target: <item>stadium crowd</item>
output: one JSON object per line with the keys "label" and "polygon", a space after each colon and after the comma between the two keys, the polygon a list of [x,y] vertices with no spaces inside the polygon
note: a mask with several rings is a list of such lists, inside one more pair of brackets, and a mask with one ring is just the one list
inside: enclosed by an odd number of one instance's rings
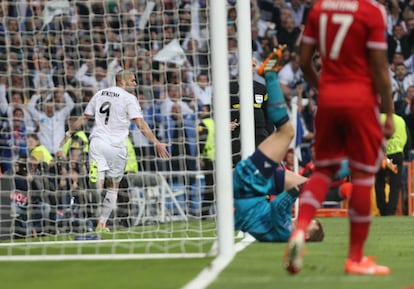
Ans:
{"label": "stadium crowd", "polygon": [[[93,126],[93,122],[87,124],[61,148],[59,144],[70,124],[71,118],[81,115],[87,102],[98,89],[114,86],[114,74],[122,69],[135,71],[138,85],[137,94],[145,119],[160,140],[170,144],[171,160],[158,160],[150,143],[144,138],[135,125],[131,125],[130,159],[125,172],[134,173],[141,171],[196,171],[200,169],[199,128],[201,107],[212,104],[211,70],[209,32],[209,0],[155,0],[153,9],[146,15],[147,0],[78,0],[58,1],[28,0],[7,0],[0,3],[0,174],[15,176],[16,190],[10,198],[16,204],[15,215],[23,215],[19,211],[29,203],[36,204],[36,209],[31,218],[56,223],[50,228],[60,228],[63,221],[74,217],[88,221],[93,218],[95,206],[82,206],[92,202],[88,191],[91,187],[87,158],[88,148],[88,136]],[[251,0],[251,28],[253,56],[259,65],[273,49],[283,43],[287,48],[284,53],[285,65],[279,74],[279,81],[288,105],[293,101],[298,102],[303,130],[303,141],[312,142],[313,114],[317,105],[317,91],[303,80],[297,52],[311,0]],[[388,30],[388,54],[396,113],[405,118],[409,136],[405,157],[409,158],[414,145],[414,0],[377,0],[387,8]],[[231,83],[238,82],[237,9],[235,0],[227,0],[228,61]],[[172,182],[191,186],[196,179],[183,180],[177,177]],[[263,84],[265,80],[256,73],[253,80]],[[320,69],[319,55],[315,55],[313,64]],[[163,52],[168,56],[167,60],[155,60]],[[180,53],[168,47],[177,42]],[[40,220],[40,231],[49,226]],[[235,146],[233,154],[240,154]],[[27,221],[28,215],[20,220]]]}

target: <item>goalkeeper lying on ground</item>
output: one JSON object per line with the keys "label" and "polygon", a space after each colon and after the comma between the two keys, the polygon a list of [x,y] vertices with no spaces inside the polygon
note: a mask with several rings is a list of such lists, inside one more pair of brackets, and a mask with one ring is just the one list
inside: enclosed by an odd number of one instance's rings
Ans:
{"label": "goalkeeper lying on ground", "polygon": [[[265,77],[268,96],[268,104],[267,111],[268,117],[276,127],[275,131],[262,142],[251,156],[237,164],[233,172],[233,181],[235,217],[235,229],[247,232],[259,241],[270,242],[284,242],[288,240],[293,228],[291,213],[292,213],[292,206],[299,194],[301,185],[308,179],[290,171],[286,171],[280,165],[294,136],[295,132],[288,116],[285,100],[278,81],[277,73],[282,66],[283,47],[274,50],[258,69],[258,73]],[[318,221],[314,221],[309,227],[308,241],[321,241],[324,236],[323,229]],[[279,195],[270,201],[268,195]]]}

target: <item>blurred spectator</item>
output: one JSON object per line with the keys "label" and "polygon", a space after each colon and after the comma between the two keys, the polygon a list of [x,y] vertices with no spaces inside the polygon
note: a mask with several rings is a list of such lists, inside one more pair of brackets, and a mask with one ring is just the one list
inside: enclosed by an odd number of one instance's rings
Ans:
{"label": "blurred spectator", "polygon": [[88,172],[88,153],[84,151],[87,144],[81,137],[76,137],[71,139],[71,141],[67,157],[68,165],[68,174],[69,186],[73,196],[74,193],[79,197],[78,203],[82,204],[86,203],[86,199],[83,192],[88,188],[88,178],[87,180]]}
{"label": "blurred spectator", "polygon": [[395,108],[395,112],[398,114],[403,114],[406,106],[406,99],[405,99],[407,88],[414,85],[414,75],[407,73],[407,69],[403,63],[401,63],[396,65],[394,77],[391,80],[394,104]]}
{"label": "blurred spectator", "polygon": [[42,176],[36,165],[31,164],[26,158],[20,158],[15,164],[13,169],[15,186],[15,191],[11,193],[10,198],[12,205],[13,229],[15,237],[22,237],[31,236],[36,237],[42,233],[49,233],[50,227],[49,227],[51,207],[49,203],[48,197],[45,193],[45,188]]}
{"label": "blurred spectator", "polygon": [[233,26],[236,31],[237,31],[237,12],[236,7],[233,6],[229,6],[227,10],[227,26]]}
{"label": "blurred spectator", "polygon": [[[259,54],[255,54],[256,59],[259,65],[260,64],[265,60],[265,59],[273,50],[277,45],[277,40],[276,36],[266,37],[268,36],[261,38],[261,53]],[[263,83],[264,83],[264,79],[262,78],[261,78]]]}
{"label": "blurred spectator", "polygon": [[[292,105],[294,102],[297,106],[297,112],[298,116],[296,120],[298,123],[296,127],[296,138],[299,138],[300,142],[298,143],[307,142],[311,142],[314,137],[313,131],[309,131],[304,119],[303,112],[305,105],[309,104],[309,99],[304,98],[305,83],[298,83],[295,88],[295,95],[289,100],[287,100],[288,113],[293,120],[292,111]],[[291,148],[294,148],[298,142],[297,140],[291,142]]]}
{"label": "blurred spectator", "polygon": [[253,0],[253,1],[251,0],[250,3],[250,9],[251,21],[252,25],[256,26],[258,22],[260,19],[260,12],[258,4],[258,2]]}
{"label": "blurred spectator", "polygon": [[279,71],[278,76],[279,82],[283,93],[288,103],[295,94],[295,90],[298,85],[303,83],[303,74],[299,66],[299,54],[295,52],[291,52],[289,62]]}
{"label": "blurred spectator", "polygon": [[[54,97],[44,100],[44,103],[37,103],[42,96],[38,94],[32,96],[29,105],[29,109],[35,121],[38,123],[39,129],[38,133],[41,144],[45,146],[52,154],[56,154],[60,149],[59,145],[61,140],[64,138],[66,121],[74,106],[74,102],[67,92],[63,92],[63,96],[65,103],[63,108],[56,106]],[[41,108],[37,106],[41,104]]]}
{"label": "blurred spectator", "polygon": [[179,17],[178,30],[177,32],[179,39],[185,39],[187,36],[191,31],[192,20],[191,17],[191,4],[189,3],[185,3],[185,1],[183,1],[180,6],[179,12]]}
{"label": "blurred spectator", "polygon": [[[131,122],[130,130],[132,141],[135,151],[139,165],[140,171],[156,171],[156,156],[154,147],[136,126],[135,123]],[[151,101],[148,101],[143,93],[139,92],[138,96],[138,100],[143,114],[144,119],[152,131],[158,131],[156,120],[155,111]]]}
{"label": "blurred spectator", "polygon": [[7,66],[8,64],[7,72],[10,74],[20,74],[22,75],[26,70],[25,64],[24,63],[16,51],[9,51],[9,53],[5,55],[7,55]]}
{"label": "blurred spectator", "polygon": [[[89,198],[92,199],[91,193],[86,189],[89,189],[88,168],[88,153],[86,149],[89,143],[82,138],[80,133],[75,136],[68,140],[69,144],[67,154],[60,152],[57,154],[56,165],[56,172],[55,185],[56,189],[54,204],[58,204],[58,214],[59,225],[64,227],[65,225],[73,227],[75,231],[93,231],[93,225],[91,221],[84,222],[92,213],[92,206],[87,206]],[[65,230],[70,228],[62,228]]]}
{"label": "blurred spectator", "polygon": [[[6,51],[6,35],[5,30],[6,30],[4,21],[0,21],[0,51],[1,53],[5,53]],[[0,19],[5,19],[5,14],[6,14],[1,4],[0,7]]]}
{"label": "blurred spectator", "polygon": [[407,89],[405,94],[404,103],[404,104],[398,112],[396,110],[396,113],[404,117],[406,115],[410,114],[411,112],[411,105],[414,101],[414,85],[410,85]]}
{"label": "blurred spectator", "polygon": [[[259,22],[265,23],[268,22],[272,21],[273,13],[273,0],[260,0],[258,1],[257,1],[259,9],[260,14],[260,18]],[[258,24],[261,25],[263,24]]]}
{"label": "blurred spectator", "polygon": [[190,108],[190,107],[187,103],[182,100],[180,88],[178,85],[171,84],[169,85],[168,86],[168,93],[166,97],[161,104],[160,110],[162,116],[168,116],[172,113],[172,109],[173,105],[177,103],[181,106],[181,110],[180,110],[183,115],[186,115],[194,113],[194,110]]}
{"label": "blurred spectator", "polygon": [[[27,133],[24,121],[24,111],[19,107],[13,109],[12,113],[12,117],[10,120],[10,124],[8,130],[8,135],[6,136],[9,143],[10,149],[10,156],[13,161],[20,157],[27,157],[28,154],[27,147],[26,135]],[[2,154],[5,152],[3,150]]]}
{"label": "blurred spectator", "polygon": [[171,104],[170,111],[166,114],[165,125],[166,143],[172,144],[169,148],[171,156],[170,166],[170,170],[178,171],[187,170],[197,170],[197,164],[195,156],[197,155],[196,132],[196,124],[195,113],[191,110],[185,114],[184,109],[185,107],[182,102],[177,101]]}
{"label": "blurred spectator", "polygon": [[94,89],[95,91],[109,87],[109,82],[107,78],[106,69],[102,64],[95,63],[94,59],[87,59],[77,71],[74,77],[79,81],[82,86],[90,87]]}
{"label": "blurred spectator", "polygon": [[211,105],[212,103],[212,97],[213,91],[212,87],[209,82],[209,78],[207,74],[203,73],[201,73],[197,76],[197,80],[192,85],[192,89],[199,105],[197,106],[201,107],[203,105]]}
{"label": "blurred spectator", "polygon": [[403,116],[407,127],[409,140],[408,142],[409,146],[408,150],[409,150],[411,155],[407,157],[409,158],[407,159],[412,159],[414,156],[414,87],[410,87],[406,92],[411,94],[407,97],[409,97],[409,101],[410,100],[408,105],[409,111]]}
{"label": "blurred spectator", "polygon": [[293,17],[288,17],[284,23],[277,29],[277,34],[278,43],[282,45],[287,45],[287,48],[291,51],[299,47],[299,41],[300,41],[303,29],[301,29],[297,26],[295,25],[295,21]]}
{"label": "blurred spectator", "polygon": [[73,130],[73,124],[76,120],[78,117],[78,115],[72,113],[69,117],[68,120],[68,129],[64,131],[71,131],[72,133],[71,137],[63,145],[61,150],[65,159],[66,159],[70,158],[69,154],[71,151],[71,149],[80,149],[83,154],[87,155],[89,151],[89,141],[88,137],[86,133],[82,128],[77,130],[78,131]]}
{"label": "blurred spectator", "polygon": [[[283,161],[283,164],[286,169],[291,171],[295,171],[295,152],[293,148],[289,148],[287,152]],[[299,169],[301,169],[300,167]]]}
{"label": "blurred spectator", "polygon": [[203,52],[200,46],[200,43],[198,39],[191,37],[187,37],[184,41],[182,45],[187,59],[186,65],[195,75],[202,73],[208,69],[209,61],[208,57],[208,53]]}
{"label": "blurred spectator", "polygon": [[[391,138],[387,140],[386,149],[386,156],[396,167],[398,171],[393,171],[389,169],[389,166],[383,165],[376,175],[375,182],[376,202],[381,216],[388,216],[395,215],[398,201],[403,184],[403,172],[404,152],[407,141],[407,128],[404,119],[394,113],[393,117],[395,126],[395,131]],[[389,190],[388,197],[386,197],[386,189],[385,189],[387,182],[389,186]],[[385,121],[385,114],[381,114],[381,120]]]}
{"label": "blurred spectator", "polygon": [[27,146],[30,158],[37,162],[37,164],[44,164],[47,166],[47,170],[50,165],[53,165],[54,158],[50,152],[45,146],[41,144],[40,140],[37,134],[33,133],[29,134],[28,133],[26,137],[27,139]]}
{"label": "blurred spectator", "polygon": [[35,69],[33,77],[33,85],[35,89],[49,89],[54,88],[54,84],[53,79],[54,70],[47,56],[39,52],[34,56],[36,57],[35,62]]}
{"label": "blurred spectator", "polygon": [[259,56],[263,51],[260,38],[258,34],[258,30],[257,26],[252,24],[251,29],[252,47],[252,49],[253,57],[257,59]]}
{"label": "blurred spectator", "polygon": [[393,28],[400,20],[399,1],[397,0],[376,0],[385,7],[387,15],[386,14],[387,20],[387,32],[388,36],[392,35],[393,33]]}
{"label": "blurred spectator", "polygon": [[390,63],[389,70],[390,68],[390,76],[393,77],[395,76],[396,67],[400,64],[402,64],[406,61],[404,61],[404,56],[399,52],[395,52],[392,57],[392,59]]}
{"label": "blurred spectator", "polygon": [[305,5],[304,1],[300,0],[290,0],[292,1],[286,3],[286,7],[290,8],[291,10],[291,14],[294,20],[294,26],[298,27],[305,24],[306,17],[309,11],[309,7]]}
{"label": "blurred spectator", "polygon": [[[276,25],[276,27],[281,27],[286,26],[287,22],[287,21],[289,18],[293,18],[292,14],[292,10],[288,7],[282,4],[283,3],[278,4],[277,5],[278,1],[274,1],[276,6],[274,8],[274,15],[273,20]],[[296,28],[296,24],[295,22],[295,26]]]}
{"label": "blurred spectator", "polygon": [[227,43],[228,41],[228,62],[230,74],[230,78],[234,78],[238,77],[239,73],[238,60],[239,62],[238,55],[237,45],[237,41],[234,37],[229,37]]}
{"label": "blurred spectator", "polygon": [[0,84],[0,113],[7,115],[9,119],[13,119],[13,113],[14,109],[18,108],[23,111],[24,123],[25,124],[26,132],[33,132],[38,128],[32,118],[27,106],[24,102],[25,102],[24,97],[21,91],[16,90],[11,92],[10,102],[7,101],[6,94],[5,86]]}
{"label": "blurred spectator", "polygon": [[200,152],[200,169],[203,170],[205,179],[205,188],[202,200],[202,210],[201,212],[203,217],[209,216],[211,214],[210,210],[213,203],[215,199],[214,190],[214,171],[215,149],[215,124],[211,114],[211,105],[203,105],[200,111],[200,116],[201,120],[198,126],[199,150]]}
{"label": "blurred spectator", "polygon": [[70,60],[66,60],[65,62],[64,60],[64,66],[62,67],[62,71],[57,71],[53,76],[53,83],[64,86],[69,91],[71,91],[77,89],[80,85],[79,81],[75,78],[76,73],[76,69],[74,61]]}
{"label": "blurred spectator", "polygon": [[108,29],[104,32],[106,32],[106,41],[104,44],[104,53],[108,56],[113,56],[114,51],[115,52],[122,51],[122,47],[121,42],[119,38],[119,35],[112,29]]}
{"label": "blurred spectator", "polygon": [[404,61],[405,66],[407,67],[408,73],[409,73],[413,74],[414,72],[414,53],[412,54],[405,60]]}
{"label": "blurred spectator", "polygon": [[10,46],[11,44],[11,39],[16,35],[19,33],[19,27],[18,22],[16,17],[5,17],[5,31],[6,41],[6,45]]}
{"label": "blurred spectator", "polygon": [[392,34],[387,36],[388,48],[388,59],[391,63],[394,53],[401,53],[406,60],[412,53],[411,49],[413,45],[414,37],[414,32],[411,33],[411,35],[407,35],[403,27],[402,23],[398,23],[393,26],[392,30]]}

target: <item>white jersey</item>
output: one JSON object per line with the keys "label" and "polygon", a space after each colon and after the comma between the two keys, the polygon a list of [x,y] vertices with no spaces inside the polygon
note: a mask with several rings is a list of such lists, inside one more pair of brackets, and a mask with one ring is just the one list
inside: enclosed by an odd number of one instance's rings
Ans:
{"label": "white jersey", "polygon": [[125,90],[119,87],[110,87],[110,88],[99,90],[93,97],[88,104],[84,113],[95,117],[95,124],[91,134],[90,139],[94,138],[98,138],[114,146],[125,146],[127,137],[129,132],[130,120],[136,118],[142,118],[143,116],[141,108],[138,102],[137,97],[129,93]]}

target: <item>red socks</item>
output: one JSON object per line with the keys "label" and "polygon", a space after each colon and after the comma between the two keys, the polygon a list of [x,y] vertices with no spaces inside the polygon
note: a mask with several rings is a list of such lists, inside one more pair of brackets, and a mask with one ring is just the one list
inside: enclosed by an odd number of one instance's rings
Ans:
{"label": "red socks", "polygon": [[348,258],[354,261],[359,262],[363,256],[363,250],[365,242],[368,236],[371,220],[371,190],[374,183],[374,176],[366,178],[354,179],[352,180],[353,188],[352,195],[349,201],[349,208],[348,212],[350,224],[350,240]]}
{"label": "red socks", "polygon": [[315,172],[311,177],[305,184],[302,190],[300,197],[300,203],[299,212],[296,229],[306,231],[307,228],[311,220],[313,219],[317,209],[319,208],[321,203],[325,200],[328,188],[330,187],[331,181],[328,177],[321,173]]}

